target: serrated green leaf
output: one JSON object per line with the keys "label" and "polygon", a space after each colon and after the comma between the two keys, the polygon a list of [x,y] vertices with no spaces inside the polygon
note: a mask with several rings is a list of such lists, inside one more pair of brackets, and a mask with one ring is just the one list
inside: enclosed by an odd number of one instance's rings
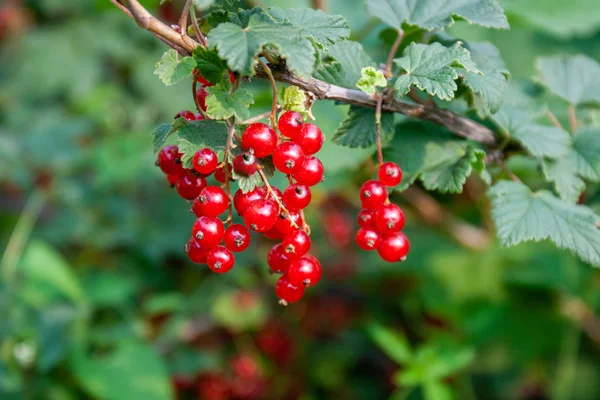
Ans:
{"label": "serrated green leaf", "polygon": [[312,38],[318,43],[324,45],[330,45],[342,40],[347,39],[350,35],[350,28],[346,20],[341,15],[329,15],[320,10],[315,10],[306,8],[302,9],[291,9],[269,8],[268,14],[281,21],[288,21],[297,31]]}
{"label": "serrated green leaf", "polygon": [[228,22],[232,22],[233,16],[234,14],[222,9],[218,9],[207,14],[202,18],[200,28],[203,33],[206,34],[213,28],[217,26],[222,23]]}
{"label": "serrated green leaf", "polygon": [[366,67],[361,70],[361,77],[355,85],[362,91],[370,95],[374,95],[376,92],[376,87],[387,87],[387,81],[382,71],[378,71],[373,67]]}
{"label": "serrated green leaf", "polygon": [[[375,116],[375,110],[357,106],[351,106],[346,118],[337,129],[333,137],[333,142],[339,145],[354,148],[359,147],[366,148],[375,145],[376,141]],[[384,112],[381,116],[381,133],[382,143],[388,143],[392,138],[394,134],[394,113]]]}
{"label": "serrated green leaf", "polygon": [[377,323],[372,323],[367,326],[367,333],[376,344],[393,360],[399,364],[405,364],[410,362],[412,357],[410,345],[405,335],[391,330]]}
{"label": "serrated green leaf", "polygon": [[532,192],[529,188],[521,183],[506,181],[501,181],[491,188],[489,193],[492,203],[492,216],[495,222],[498,236],[502,245],[507,247],[515,245],[525,241],[540,241],[548,239],[555,243],[559,248],[568,249],[584,261],[600,268],[600,231],[596,226],[600,218],[588,207],[564,203],[547,191]]}
{"label": "serrated green leaf", "polygon": [[239,89],[230,94],[230,84],[226,82],[205,89],[209,96],[206,97],[206,104],[207,108],[206,113],[212,118],[222,120],[234,116],[239,120],[246,120],[249,116],[249,106],[255,102],[250,92],[243,89]]}
{"label": "serrated green leaf", "polygon": [[394,86],[400,95],[408,93],[412,85],[443,100],[451,100],[454,96],[454,92],[458,89],[455,81],[459,76],[457,66],[466,71],[481,74],[474,62],[471,60],[469,51],[462,47],[460,41],[448,48],[436,42],[429,45],[414,43],[407,47],[403,57],[395,59],[394,63],[404,72],[397,79]]}
{"label": "serrated green leaf", "polygon": [[164,145],[168,137],[172,134],[189,123],[183,118],[179,117],[180,118],[176,118],[172,124],[162,124],[157,127],[153,133],[153,147],[154,153],[157,153]]}
{"label": "serrated green leaf", "polygon": [[443,28],[454,24],[454,16],[459,16],[471,23],[488,27],[508,29],[509,25],[503,10],[496,0],[368,0],[367,5],[367,11],[371,14],[394,28],[399,29],[404,22],[421,27],[428,30]]}
{"label": "serrated green leaf", "polygon": [[299,88],[295,86],[289,86],[287,87],[282,87],[280,94],[280,104],[284,110],[289,111],[296,111],[302,113],[306,111],[306,106],[305,106],[307,98],[305,92]]}
{"label": "serrated green leaf", "polygon": [[248,25],[245,29],[234,23],[222,23],[210,31],[208,36],[210,43],[216,46],[221,57],[226,60],[230,69],[246,76],[254,75],[254,69],[258,61],[257,57],[259,52],[267,45],[273,46],[285,59],[288,67],[299,75],[305,77],[311,75],[315,59],[315,50],[310,40],[305,36],[298,35],[298,30],[290,22],[280,21],[264,13],[251,15]]}
{"label": "serrated green leaf", "polygon": [[314,77],[336,85],[351,89],[354,89],[357,82],[361,77],[361,69],[369,66],[376,67],[376,63],[372,59],[365,51],[363,47],[360,43],[352,41],[342,41],[330,47],[320,55],[321,60],[315,68]]}
{"label": "serrated green leaf", "polygon": [[600,65],[594,60],[583,55],[578,55],[574,56],[557,56],[537,59],[537,65],[540,75],[540,81],[552,92],[574,105],[584,105],[591,104],[600,105],[600,81],[598,78],[600,75]]}
{"label": "serrated green leaf", "polygon": [[170,86],[181,81],[192,74],[193,69],[195,68],[196,64],[193,58],[180,56],[175,50],[172,49],[165,52],[160,60],[157,64],[154,72],[165,85]]}
{"label": "serrated green leaf", "polygon": [[204,79],[214,84],[218,83],[224,79],[227,68],[226,62],[220,57],[215,49],[206,49],[200,46],[198,46],[193,53],[193,57],[196,63],[196,67]]}
{"label": "serrated green leaf", "polygon": [[226,145],[228,128],[224,121],[201,120],[199,121],[192,121],[187,125],[178,130],[177,135],[177,144],[181,153],[183,154],[181,159],[184,166],[187,168],[191,167],[191,162],[194,155],[198,150],[205,147],[214,150],[217,154],[224,150]]}

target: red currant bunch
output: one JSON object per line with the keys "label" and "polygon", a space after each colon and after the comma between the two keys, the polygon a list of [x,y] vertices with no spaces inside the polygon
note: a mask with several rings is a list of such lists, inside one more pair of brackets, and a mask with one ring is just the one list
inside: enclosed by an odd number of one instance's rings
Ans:
{"label": "red currant bunch", "polygon": [[405,224],[405,217],[401,208],[389,201],[386,187],[396,186],[402,180],[402,171],[396,163],[386,162],[381,165],[378,170],[378,180],[370,180],[364,183],[360,190],[360,196],[362,208],[357,217],[359,228],[356,235],[356,242],[361,249],[368,251],[376,250],[381,258],[388,262],[397,262],[405,259],[410,249],[410,244],[405,234],[401,231]]}

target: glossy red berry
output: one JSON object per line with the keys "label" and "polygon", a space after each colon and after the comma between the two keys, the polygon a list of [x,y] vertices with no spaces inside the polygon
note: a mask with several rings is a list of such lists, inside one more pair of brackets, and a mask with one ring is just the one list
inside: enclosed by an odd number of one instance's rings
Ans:
{"label": "glossy red berry", "polygon": [[235,258],[233,254],[230,250],[223,246],[217,246],[208,251],[207,260],[207,264],[210,269],[217,273],[225,273],[231,270],[235,262]]}
{"label": "glossy red berry", "polygon": [[309,205],[312,197],[310,189],[308,186],[296,184],[293,184],[286,188],[283,194],[283,201],[289,211],[297,211],[303,209]]}
{"label": "glossy red berry", "polygon": [[172,175],[167,175],[167,179],[169,183],[172,188],[175,187],[176,184],[179,178],[180,174],[174,174]]}
{"label": "glossy red berry", "polygon": [[176,116],[176,118],[178,117],[182,117],[186,120],[189,121],[193,121],[197,119],[195,114],[192,112],[188,110],[182,110],[184,111],[180,111]]}
{"label": "glossy red berry", "polygon": [[[217,182],[221,183],[225,183],[226,179],[225,174],[225,166],[221,166],[221,167],[216,168],[214,172],[214,177]],[[231,164],[227,164],[229,175],[229,179],[232,180],[232,168]]]}
{"label": "glossy red berry", "polygon": [[392,187],[397,185],[401,182],[402,178],[402,172],[400,168],[396,163],[390,162],[386,162],[379,167],[378,172],[378,179],[386,186]]}
{"label": "glossy red berry", "polygon": [[200,87],[196,92],[196,99],[202,110],[205,112],[207,111],[206,99],[208,95],[204,87]]}
{"label": "glossy red berry", "polygon": [[283,248],[286,255],[289,259],[295,259],[307,254],[310,249],[311,245],[311,241],[309,235],[302,230],[297,230],[283,237],[282,244]]}
{"label": "glossy red berry", "polygon": [[176,145],[167,145],[162,148],[159,152],[156,164],[165,174],[170,175],[178,175],[183,172],[184,169],[181,163],[181,157],[182,155]]}
{"label": "glossy red berry", "polygon": [[191,200],[195,199],[206,186],[206,182],[205,178],[198,176],[194,171],[190,170],[186,170],[180,175],[176,185],[176,189],[179,195],[183,198],[187,200]]}
{"label": "glossy red berry", "polygon": [[385,235],[391,233],[400,231],[405,226],[405,217],[403,212],[400,207],[391,203],[389,204],[385,204],[376,210],[374,216],[375,225],[380,232]]}
{"label": "glossy red berry", "polygon": [[279,171],[285,174],[291,174],[302,166],[305,158],[304,152],[300,146],[293,142],[283,142],[277,146],[273,154],[273,164]]}
{"label": "glossy red berry", "polygon": [[308,156],[300,168],[294,172],[293,176],[297,183],[303,185],[309,186],[313,186],[319,183],[323,180],[324,172],[323,165],[319,159],[313,156]]}
{"label": "glossy red berry", "polygon": [[277,221],[278,213],[278,206],[273,200],[267,199],[260,199],[252,202],[244,213],[243,216],[245,224],[253,230],[259,232],[265,232],[272,228]]}
{"label": "glossy red berry", "polygon": [[288,268],[290,260],[288,258],[285,254],[284,249],[281,243],[278,243],[269,250],[267,257],[267,262],[270,269],[274,272],[281,273],[285,273]]}
{"label": "glossy red berry", "polygon": [[280,277],[276,284],[275,288],[275,292],[277,296],[280,300],[280,304],[285,305],[299,301],[302,297],[304,293],[304,286],[295,286],[290,283],[285,275]]}
{"label": "glossy red berry", "polygon": [[277,225],[274,225],[273,227],[263,233],[263,235],[267,238],[271,240],[279,240],[283,237],[283,233],[277,228]]}
{"label": "glossy red berry", "polygon": [[375,223],[374,218],[375,210],[363,209],[358,213],[357,220],[357,222],[360,227],[375,227]]}
{"label": "glossy red berry", "polygon": [[251,236],[249,231],[244,225],[240,224],[231,224],[225,231],[223,238],[225,246],[229,249],[234,252],[241,252],[245,250],[249,247],[251,240]]}
{"label": "glossy red berry", "polygon": [[222,221],[215,217],[202,216],[195,221],[192,228],[192,236],[200,245],[203,249],[210,249],[218,245],[224,237],[224,227]]}
{"label": "glossy red berry", "polygon": [[236,155],[233,161],[233,170],[238,174],[244,176],[249,176],[253,174],[257,171],[258,167],[257,159],[254,155],[247,152]]}
{"label": "glossy red berry", "polygon": [[241,138],[241,144],[242,148],[251,153],[258,158],[265,157],[272,154],[277,144],[277,135],[275,131],[265,123],[255,123],[248,126],[244,131]]}
{"label": "glossy red berry", "polygon": [[358,246],[362,249],[367,251],[371,251],[377,249],[381,241],[382,234],[375,229],[371,228],[362,228],[357,231],[356,238],[356,242]]}
{"label": "glossy red berry", "polygon": [[193,157],[193,165],[195,170],[199,173],[203,175],[211,175],[216,168],[218,164],[218,158],[215,152],[208,148],[202,148],[195,153]]}
{"label": "glossy red berry", "polygon": [[362,203],[362,207],[368,209],[376,209],[383,205],[387,198],[387,191],[385,186],[381,182],[374,180],[369,180],[363,184],[360,190],[360,198]]}
{"label": "glossy red berry", "polygon": [[289,283],[295,286],[303,286],[307,287],[314,286],[321,278],[322,271],[320,263],[313,256],[305,256],[291,261],[286,274]]}
{"label": "glossy red berry", "polygon": [[278,201],[282,201],[283,197],[283,194],[280,189],[275,186],[271,186],[271,193],[268,194],[268,198],[273,199],[277,199]]}
{"label": "glossy red berry", "polygon": [[187,244],[184,249],[189,259],[193,262],[199,264],[205,264],[207,260],[207,250],[203,249],[194,239],[195,238],[190,238]]}
{"label": "glossy red berry", "polygon": [[[278,229],[284,236],[290,234],[295,231],[299,229],[302,223],[301,215],[297,212],[293,211],[286,215],[280,214],[276,226]],[[295,228],[292,224],[292,220],[296,224]]]}
{"label": "glossy red berry", "polygon": [[298,136],[302,128],[304,121],[303,115],[298,112],[294,111],[288,111],[280,116],[278,123],[278,127],[282,135],[291,139],[293,139]]}
{"label": "glossy red berry", "polygon": [[265,187],[261,186],[258,186],[249,192],[243,193],[241,189],[238,189],[234,196],[234,206],[238,214],[243,217],[250,204],[251,203],[256,200],[265,198],[267,195],[267,191]]}
{"label": "glossy red berry", "polygon": [[410,248],[410,244],[405,234],[401,232],[395,232],[382,238],[377,249],[378,253],[383,260],[390,262],[396,262],[404,259],[408,253]]}
{"label": "glossy red berry", "polygon": [[312,155],[318,152],[321,148],[325,140],[325,137],[319,128],[313,124],[307,123],[302,125],[302,127],[298,135],[293,139],[302,149],[306,155]]}
{"label": "glossy red berry", "polygon": [[206,216],[215,217],[227,210],[229,204],[229,200],[226,192],[221,187],[215,186],[208,186],[201,191],[199,195],[194,201],[192,205],[192,210],[197,217]]}

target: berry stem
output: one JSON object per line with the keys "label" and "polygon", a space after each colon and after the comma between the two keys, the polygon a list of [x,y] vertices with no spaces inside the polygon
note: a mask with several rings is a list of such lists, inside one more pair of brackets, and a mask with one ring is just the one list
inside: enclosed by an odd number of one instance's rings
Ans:
{"label": "berry stem", "polygon": [[376,139],[378,159],[378,165],[382,165],[384,161],[383,162],[383,157],[381,139],[381,113],[384,95],[380,93],[376,95],[378,96],[377,101],[375,116],[376,132]]}
{"label": "berry stem", "polygon": [[233,198],[231,192],[230,183],[230,179],[231,175],[229,169],[229,157],[232,143],[235,132],[235,119],[233,116],[231,119],[226,121],[228,128],[228,133],[225,148],[224,158],[225,190],[229,199],[228,206],[228,215],[227,219],[225,223],[231,224],[233,217]]}
{"label": "berry stem", "polygon": [[[309,235],[311,234],[311,227],[306,222],[305,214],[304,213],[304,209],[301,209],[299,212],[302,222],[302,224],[301,229],[306,233]],[[291,175],[287,175],[287,177],[289,185],[295,184],[294,183],[294,181]]]}
{"label": "berry stem", "polygon": [[297,224],[293,221],[289,215],[289,211],[287,210],[285,206],[275,194],[270,184],[269,183],[267,178],[263,171],[263,167],[259,166],[257,171],[261,177],[264,183],[267,190],[269,196],[276,202],[284,216],[290,221],[291,225],[295,228],[299,228]]}
{"label": "berry stem", "polygon": [[205,38],[200,29],[198,23],[198,19],[196,15],[196,11],[195,6],[192,6],[190,10],[190,14],[192,25],[197,41],[199,42],[201,46],[205,48],[207,47],[207,43]]}
{"label": "berry stem", "polygon": [[197,83],[196,79],[193,79],[192,88],[192,94],[196,108],[198,111],[202,116],[204,120],[210,119],[206,113],[204,111],[200,105],[196,95],[197,87]]}
{"label": "berry stem", "polygon": [[269,111],[258,115],[254,117],[252,117],[246,120],[241,122],[240,125],[249,125],[260,121],[270,116],[271,112],[272,111]]}
{"label": "berry stem", "polygon": [[398,35],[389,52],[385,66],[384,75],[386,78],[390,78],[392,75],[392,65],[394,57],[403,39],[404,35],[404,31],[401,29],[398,30]]}
{"label": "berry stem", "polygon": [[272,107],[270,115],[271,122],[274,129],[277,125],[277,85],[271,70],[266,63],[259,59],[259,63],[267,75],[271,83],[272,89],[272,97],[273,95]]}

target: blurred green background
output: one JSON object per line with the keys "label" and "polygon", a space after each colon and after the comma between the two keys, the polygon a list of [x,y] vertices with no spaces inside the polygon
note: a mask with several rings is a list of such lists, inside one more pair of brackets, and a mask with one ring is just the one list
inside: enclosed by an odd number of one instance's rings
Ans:
{"label": "blurred green background", "polygon": [[[268,275],[265,256],[272,243],[254,236],[251,250],[238,255],[235,270],[221,277],[188,261],[183,251],[193,219],[187,203],[178,197],[155,166],[150,135],[154,127],[193,105],[188,81],[166,88],[152,72],[166,47],[114,8],[107,0],[4,0],[0,5],[0,238],[3,253],[0,268],[0,399],[100,399],[104,400],[223,399],[465,399],[600,400],[600,281],[597,271],[546,242],[502,250],[494,239],[483,185],[473,177],[460,196],[427,195],[419,187],[394,198],[406,211],[412,248],[407,263],[389,264],[354,247],[355,216],[358,209],[358,186],[370,175],[364,163],[371,151],[342,148],[328,142],[321,154],[328,180],[315,188],[308,218],[312,226],[314,252],[323,262],[325,277],[300,303],[280,308],[272,291],[276,277]],[[600,60],[600,17],[597,0],[502,0],[511,24],[511,31],[489,31],[458,22],[449,33],[466,40],[488,40],[497,45],[515,80],[532,77],[537,56],[582,53]],[[366,18],[362,0],[326,0],[327,12],[343,14],[371,56],[382,62],[394,37],[386,27]],[[313,108],[319,126],[330,138],[347,110],[322,101]],[[159,0],[147,0],[142,2],[165,21],[176,22],[182,1],[174,1],[158,8]],[[270,88],[262,81],[248,84],[256,99],[253,115],[270,109]],[[311,7],[312,1],[227,1],[233,7],[260,5]],[[456,222],[440,224],[422,213],[429,207]],[[532,167],[525,163],[514,166],[525,176]],[[594,196],[591,207],[600,208],[599,195]]]}

